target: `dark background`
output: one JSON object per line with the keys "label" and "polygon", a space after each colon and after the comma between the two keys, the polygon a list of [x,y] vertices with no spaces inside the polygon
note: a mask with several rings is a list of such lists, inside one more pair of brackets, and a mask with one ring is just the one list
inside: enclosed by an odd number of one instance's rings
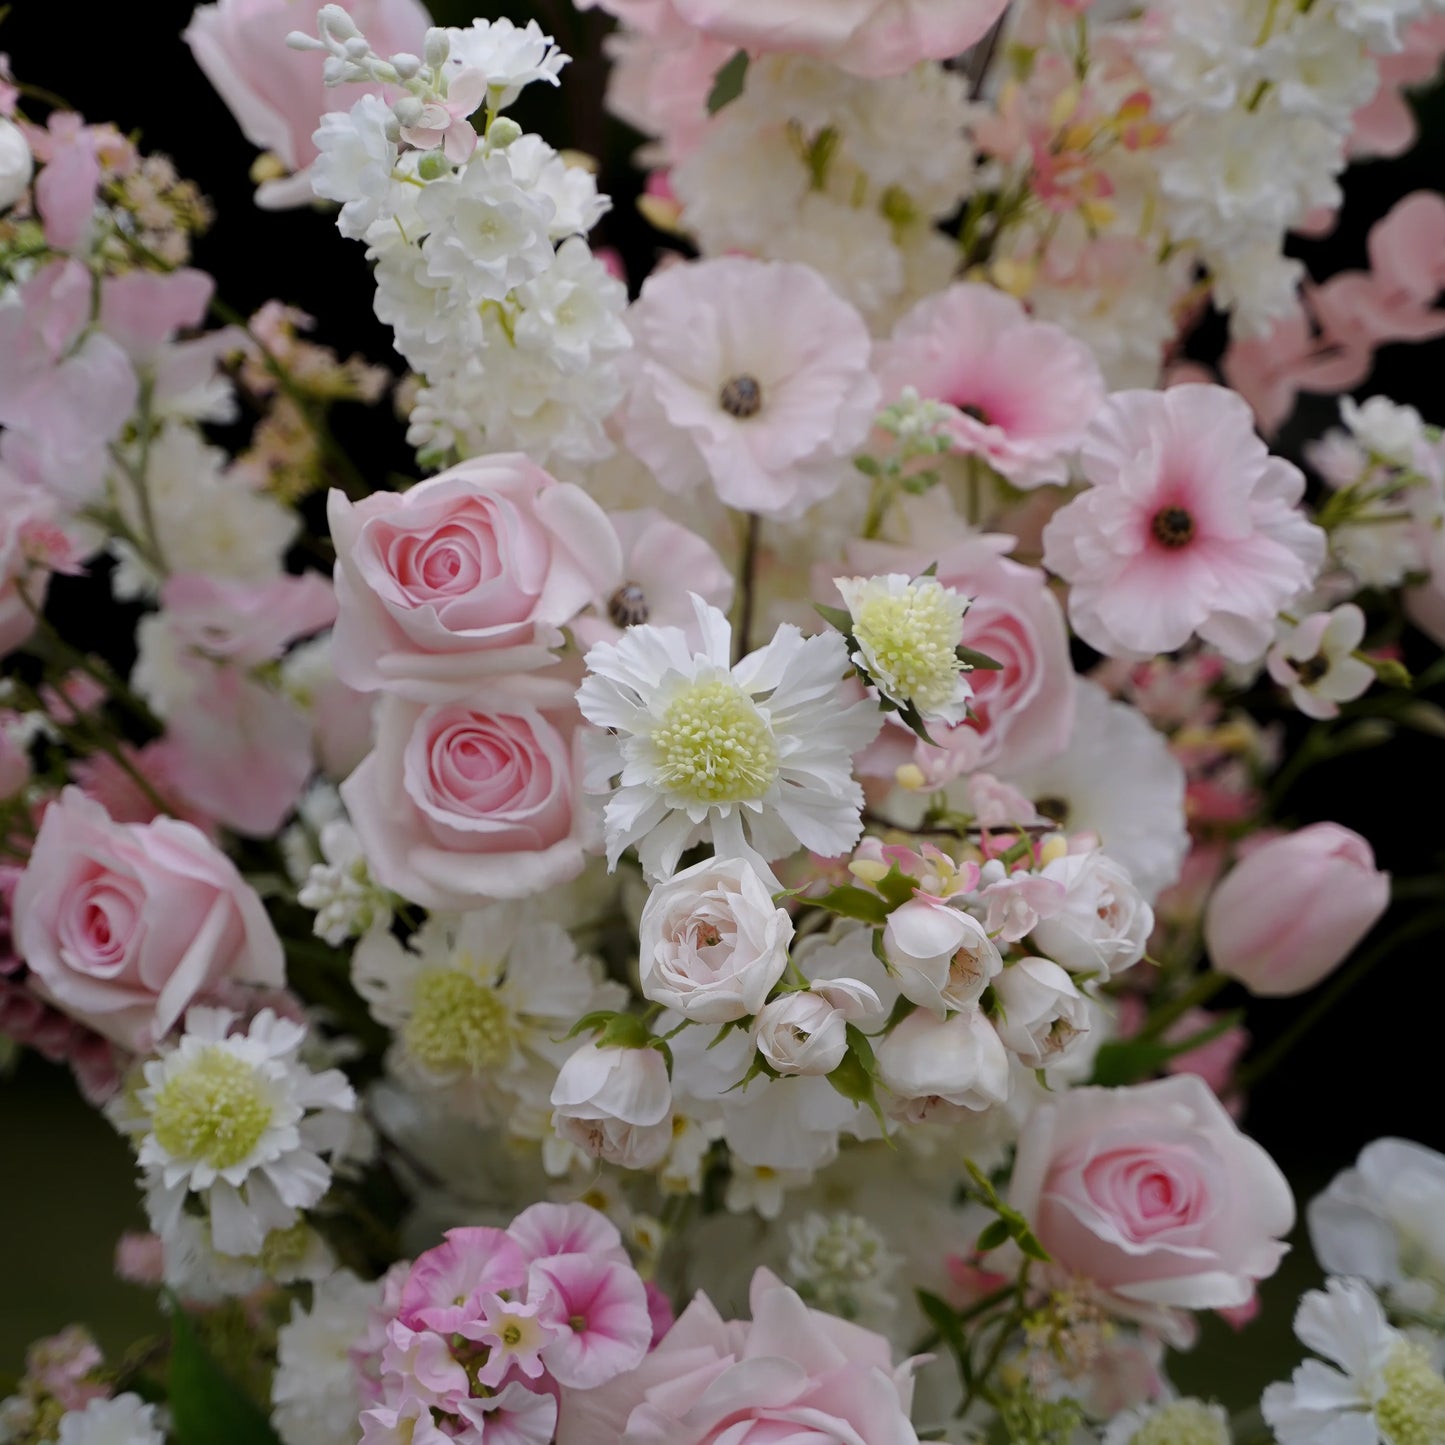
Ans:
{"label": "dark background", "polygon": [[[246,314],[272,296],[298,305],[318,318],[317,336],[343,355],[355,351],[400,369],[386,331],[371,315],[372,286],[361,246],[338,237],[331,216],[311,209],[270,214],[254,208],[248,170],[255,155],[178,38],[193,8],[188,0],[111,4],[95,0],[18,0],[0,29],[0,46],[19,78],[59,92],[93,121],[111,120],[201,183],[216,208],[217,225],[196,247],[195,263],[216,275],[225,301]],[[116,1351],[155,1320],[148,1294],[114,1282],[109,1261],[118,1231],[142,1226],[126,1146],[78,1098],[67,1074],[29,1057],[13,1080],[0,1083],[0,1375],[18,1368],[25,1341],[78,1318],[92,1322],[108,1350]],[[1391,1132],[1445,1149],[1440,1106],[1439,981],[1445,937],[1432,935],[1387,960],[1263,1082],[1250,1102],[1246,1126],[1287,1170],[1303,1201],[1374,1137]],[[1399,877],[1445,876],[1439,805],[1444,740],[1406,731],[1383,747],[1314,769],[1283,801],[1286,822],[1335,819],[1370,837],[1381,863]],[[621,250],[634,284],[647,272],[660,241],[632,206],[640,180],[626,160],[636,139],[602,113],[604,70],[597,46],[607,21],[557,0],[538,14],[574,58],[559,95],[540,86],[514,113],[553,142],[602,157],[602,185],[618,202],[596,238]],[[1413,190],[1437,186],[1445,172],[1445,98],[1438,92],[1420,98],[1422,140],[1410,156],[1358,167],[1347,176],[1344,215],[1333,236],[1297,248],[1317,277],[1364,264],[1364,234],[1395,200]],[[1266,1317],[1230,1355],[1230,1396],[1246,1401],[1298,1356],[1288,1340],[1290,1302],[1311,1276],[1306,1246],[1266,1292]],[[1416,406],[1430,423],[1445,421],[1440,389],[1445,343],[1386,348],[1362,395],[1381,392]],[[389,410],[349,408],[336,429],[369,476],[408,470],[411,460]],[[1226,994],[1227,1004],[1249,1003],[1248,1028],[1262,1044],[1276,1036],[1300,1011],[1299,1001],[1260,1002]],[[1307,397],[1278,445],[1287,455],[1334,420],[1334,400]],[[474,14],[526,15],[525,6],[479,6],[470,0],[432,0],[438,23],[464,23]],[[53,609],[73,616],[100,600],[77,584],[59,583]],[[1418,634],[1408,634],[1405,660],[1426,667],[1438,651]],[[102,600],[119,646],[135,621],[128,611]],[[1227,1332],[1211,1326],[1196,1367],[1206,1370]],[[296,28],[311,28],[311,0],[296,0]],[[1206,359],[1219,330],[1206,326],[1194,346]],[[1382,928],[1410,915],[1401,904]]]}

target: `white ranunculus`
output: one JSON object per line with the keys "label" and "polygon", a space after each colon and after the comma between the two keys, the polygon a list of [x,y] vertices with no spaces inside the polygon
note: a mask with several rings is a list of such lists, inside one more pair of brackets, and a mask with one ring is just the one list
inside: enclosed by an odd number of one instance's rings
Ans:
{"label": "white ranunculus", "polygon": [[976,1005],[941,1020],[926,1010],[916,1011],[894,1027],[875,1053],[882,1083],[904,1104],[903,1113],[912,1120],[926,1117],[939,1103],[979,1111],[1007,1101],[1010,1083],[1008,1054],[995,1028]]}
{"label": "white ranunculus", "polygon": [[15,122],[0,117],[0,212],[9,209],[25,194],[33,174],[33,157],[23,134]]}
{"label": "white ranunculus", "polygon": [[884,948],[894,980],[905,997],[942,1018],[951,1009],[960,1009],[977,1002],[988,984],[1003,968],[999,951],[978,919],[941,899],[917,893],[889,915],[884,931]]}
{"label": "white ranunculus", "polygon": [[1087,1038],[1092,1023],[1088,1003],[1070,977],[1058,964],[1042,958],[1024,958],[1004,969],[992,985],[1004,1012],[994,1024],[1005,1046],[1027,1067],[1035,1069],[1052,1067],[1078,1052]]}
{"label": "white ranunculus", "polygon": [[842,978],[819,981],[813,989],[785,994],[766,1005],[756,1019],[753,1032],[756,1046],[770,1065],[782,1074],[828,1074],[841,1063],[847,1050],[846,1025],[851,1021],[883,1013],[877,994],[866,984]]}
{"label": "white ranunculus", "polygon": [[1051,862],[1042,871],[1043,876],[1063,884],[1068,893],[1062,910],[1042,920],[1032,931],[1032,942],[1039,950],[1074,973],[1091,973],[1103,980],[1132,966],[1143,957],[1154,923],[1154,915],[1125,868],[1101,850],[1066,855]]}
{"label": "white ranunculus", "polygon": [[643,996],[676,1010],[693,1022],[720,1024],[757,1014],[786,968],[793,926],[788,914],[772,901],[778,883],[744,858],[710,858],[684,870],[655,888],[644,907],[639,928],[639,964]]}

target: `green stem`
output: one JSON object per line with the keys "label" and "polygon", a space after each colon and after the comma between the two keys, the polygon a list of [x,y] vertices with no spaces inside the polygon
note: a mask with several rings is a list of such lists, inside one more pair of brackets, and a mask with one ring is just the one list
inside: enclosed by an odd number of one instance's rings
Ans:
{"label": "green stem", "polygon": [[1316,763],[1324,760],[1328,752],[1327,743],[1329,732],[1327,724],[1317,723],[1308,731],[1298,747],[1271,780],[1267,795],[1268,811],[1274,812],[1289,790],[1302,774]]}
{"label": "green stem", "polygon": [[750,513],[747,518],[739,566],[739,589],[737,614],[733,640],[733,659],[734,665],[748,654],[755,609],[755,576],[760,537],[760,519],[758,515]]}
{"label": "green stem", "polygon": [[1353,962],[1338,974],[1286,1031],[1236,1076],[1236,1086],[1241,1092],[1252,1089],[1288,1056],[1294,1047],[1382,961],[1404,944],[1445,928],[1445,909],[1438,908],[1418,914],[1392,931],[1373,947],[1359,954]]}

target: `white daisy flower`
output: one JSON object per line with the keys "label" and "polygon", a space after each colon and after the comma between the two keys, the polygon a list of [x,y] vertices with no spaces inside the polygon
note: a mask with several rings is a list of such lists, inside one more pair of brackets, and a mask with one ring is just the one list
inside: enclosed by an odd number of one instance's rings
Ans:
{"label": "white daisy flower", "polygon": [[378,1021],[395,1032],[390,1064],[403,1081],[441,1092],[456,1110],[481,1122],[506,1121],[519,1101],[546,1104],[562,1062],[577,1045],[559,1041],[574,1021],[588,1012],[625,1005],[626,993],[618,984],[603,981],[597,962],[579,956],[571,937],[556,923],[527,920],[515,906],[499,905],[458,915],[432,915],[404,945],[387,931],[373,931],[359,942],[353,956],[353,982]]}
{"label": "white daisy flower", "polygon": [[1376,1296],[1359,1280],[1334,1278],[1327,1281],[1326,1290],[1306,1293],[1295,1318],[1295,1333],[1304,1344],[1340,1368],[1312,1359],[1299,1366],[1289,1383],[1273,1384],[1264,1393],[1260,1409],[1281,1445],[1436,1445],[1445,1438],[1445,1383],[1428,1349],[1390,1326]]}
{"label": "white daisy flower", "polygon": [[953,725],[964,721],[973,690],[957,652],[970,599],[932,578],[894,573],[867,578],[858,577],[833,579],[850,615],[857,649],[852,658],[885,697],[900,706],[912,705],[923,720]]}
{"label": "white daisy flower", "polygon": [[830,858],[851,849],[861,832],[862,791],[852,774],[851,757],[875,737],[883,717],[872,702],[845,704],[840,684],[850,665],[845,642],[837,632],[806,638],[791,624],[780,627],[769,644],[730,665],[731,629],[722,612],[693,596],[703,650],[695,653],[682,629],[646,625],[630,628],[617,643],[598,643],[587,653],[588,674],[577,691],[580,710],[607,735],[590,738],[589,790],[611,793],[604,814],[609,865],[635,843],[645,872],[654,879],[670,876],[685,848],[708,839],[718,856],[759,856],[770,862],[803,847]]}
{"label": "white daisy flower", "polygon": [[166,1240],[174,1233],[188,1195],[199,1195],[209,1209],[212,1245],[223,1254],[259,1256],[273,1232],[289,1230],[299,1222],[299,1212],[318,1203],[330,1185],[331,1170],[325,1159],[345,1141],[356,1096],[337,1069],[314,1074],[297,1060],[307,1032],[304,1026],[262,1009],[244,1033],[227,1033],[237,1016],[231,1010],[198,1007],[190,1009],[181,1041],[144,1065],[144,1084],[135,1097],[135,1115],[129,1127],[138,1138],[152,1228]]}

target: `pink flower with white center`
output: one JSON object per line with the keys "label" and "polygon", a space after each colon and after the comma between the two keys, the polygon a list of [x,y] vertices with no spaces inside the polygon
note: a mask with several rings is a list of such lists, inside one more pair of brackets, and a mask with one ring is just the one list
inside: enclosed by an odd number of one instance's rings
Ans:
{"label": "pink flower with white center", "polygon": [[[459,1408],[459,1414],[479,1432],[478,1438],[485,1441],[485,1445],[551,1445],[557,1418],[557,1400],[549,1393],[532,1391],[519,1381],[513,1381],[494,1396],[465,1400]],[[418,1432],[406,1445],[422,1445],[422,1435]]]}
{"label": "pink flower with white center", "polygon": [[406,1279],[396,1315],[409,1328],[448,1334],[480,1318],[484,1299],[500,1292],[520,1289],[527,1275],[523,1252],[504,1230],[471,1226],[448,1231],[444,1243],[418,1257]]}
{"label": "pink flower with white center", "polygon": [[528,1264],[549,1260],[558,1255],[585,1254],[595,1260],[626,1264],[629,1258],[616,1225],[597,1209],[585,1204],[540,1202],[523,1211],[508,1226],[507,1233],[520,1248]]}
{"label": "pink flower with white center", "polygon": [[948,428],[957,453],[977,455],[1018,487],[1066,481],[1069,459],[1105,397],[1104,384],[1091,350],[1058,326],[1033,320],[1016,299],[990,286],[962,283],[919,303],[899,321],[890,340],[879,347],[878,372],[886,401],[896,400],[907,386],[954,409]]}
{"label": "pink flower with white center", "polygon": [[850,456],[867,437],[880,397],[869,366],[872,345],[864,319],[812,269],[796,264],[727,257],[671,266],[652,275],[628,314],[635,342],[630,392],[620,415],[623,439],[669,492],[684,493],[707,482],[730,507],[776,518],[794,518],[854,478]]}
{"label": "pink flower with white center", "polygon": [[1353,604],[1345,604],[1329,612],[1314,613],[1295,624],[1287,626],[1285,633],[1269,652],[1266,664],[1271,678],[1287,690],[1292,703],[1307,716],[1318,719],[1338,717],[1339,704],[1363,696],[1375,679],[1374,669],[1356,654],[1364,636],[1366,625],[1363,612]]}
{"label": "pink flower with white center", "polygon": [[1182,385],[1163,392],[1125,391],[1111,396],[1080,450],[1090,487],[1056,514],[1044,530],[1045,566],[1070,583],[1069,614],[1076,633],[1106,655],[1135,658],[1176,650],[1197,634],[1235,662],[1253,661],[1267,650],[1278,613],[1312,585],[1325,557],[1325,535],[1299,511],[1305,479],[1293,465],[1271,456],[1254,432],[1248,404],[1225,387]]}
{"label": "pink flower with white center", "polygon": [[901,75],[923,59],[943,60],[959,54],[978,41],[1006,8],[1006,0],[671,0],[680,16],[707,34],[753,52],[777,51],[813,55],[830,61],[846,71],[866,77]]}
{"label": "pink flower with white center", "polygon": [[565,1387],[591,1389],[639,1365],[653,1339],[651,1317],[644,1283],[631,1264],[575,1253],[555,1256],[532,1265],[528,1281],[528,1298],[538,1302],[540,1320],[548,1327],[551,1337],[540,1356],[552,1378]]}
{"label": "pink flower with white center", "polygon": [[480,1317],[459,1327],[457,1332],[468,1339],[486,1346],[490,1353],[476,1374],[479,1384],[496,1387],[513,1367],[529,1379],[538,1379],[545,1371],[541,1355],[560,1335],[567,1326],[567,1321],[554,1322],[538,1316],[542,1306],[540,1299],[525,1303],[505,1300],[496,1294],[487,1294],[480,1301]]}

